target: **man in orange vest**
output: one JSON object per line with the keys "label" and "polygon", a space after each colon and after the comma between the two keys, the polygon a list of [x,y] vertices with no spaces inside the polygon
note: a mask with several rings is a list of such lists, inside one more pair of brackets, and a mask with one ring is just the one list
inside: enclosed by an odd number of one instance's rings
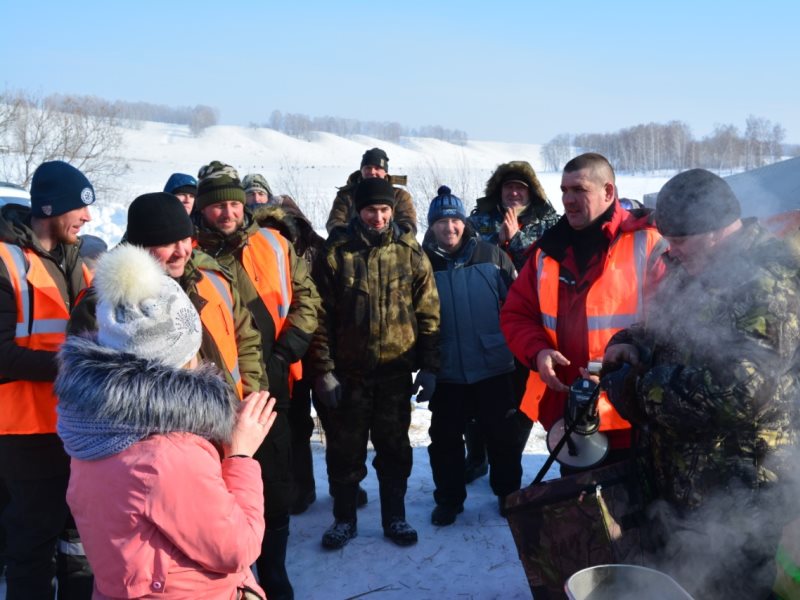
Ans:
{"label": "man in orange vest", "polygon": [[[501,313],[501,328],[514,355],[532,370],[520,408],[528,417],[541,423],[547,431],[564,415],[568,389],[576,378],[589,375],[585,370],[589,361],[602,359],[606,343],[615,332],[638,320],[642,313],[646,288],[662,275],[664,268],[659,258],[667,247],[644,210],[630,212],[619,206],[613,169],[605,157],[595,153],[587,153],[572,159],[564,167],[561,186],[565,214],[537,242],[517,281],[511,288]],[[630,424],[619,416],[602,394],[599,401],[600,429],[608,435],[611,449],[605,461],[610,462],[624,458],[630,446]],[[562,466],[562,475],[572,471]]]}
{"label": "man in orange vest", "polygon": [[7,533],[6,599],[53,599],[55,591],[54,580],[58,578],[59,598],[91,598],[92,578],[65,498],[69,475],[69,459],[56,432],[56,401],[52,386],[57,372],[56,354],[64,340],[68,316],[78,294],[89,282],[89,274],[79,257],[78,234],[83,225],[91,220],[89,207],[95,200],[94,188],[82,172],[61,160],[41,164],[34,173],[31,186],[31,208],[10,204],[0,210],[0,477],[4,480],[11,499],[3,514],[3,524]]}
{"label": "man in orange vest", "polygon": [[[192,248],[193,224],[182,203],[176,196],[166,193],[148,193],[138,197],[129,205],[126,237],[128,243],[145,248],[178,283],[190,299],[200,315],[203,329],[200,357],[217,365],[240,399],[252,392],[268,388],[261,358],[261,336],[254,327],[248,310],[231,284],[230,277],[218,263],[201,251]],[[88,288],[73,311],[68,326],[68,335],[97,330],[95,311],[97,298],[93,288]]]}
{"label": "man in orange vest", "polygon": [[195,219],[198,245],[232,273],[235,286],[261,334],[263,360],[266,368],[270,394],[277,399],[275,423],[255,457],[261,463],[264,482],[266,529],[261,555],[256,562],[259,581],[270,600],[293,599],[293,591],[285,567],[286,546],[288,541],[290,508],[293,498],[293,481],[291,467],[291,436],[287,414],[290,396],[290,383],[302,377],[300,360],[305,353],[316,329],[320,299],[304,260],[298,257],[291,243],[275,229],[259,224],[245,205],[246,197],[237,172],[232,166],[214,161],[200,169]]}

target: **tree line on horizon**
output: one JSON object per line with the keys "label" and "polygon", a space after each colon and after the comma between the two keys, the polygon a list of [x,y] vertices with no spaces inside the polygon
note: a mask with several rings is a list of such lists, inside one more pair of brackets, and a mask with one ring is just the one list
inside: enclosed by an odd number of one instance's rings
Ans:
{"label": "tree line on horizon", "polygon": [[680,171],[691,168],[705,168],[721,174],[756,168],[781,160],[786,154],[800,156],[800,147],[783,145],[786,133],[784,126],[764,118],[751,115],[746,119],[743,133],[733,124],[717,124],[711,134],[695,140],[687,123],[677,120],[662,124],[652,122],[621,129],[612,133],[559,134],[542,146],[541,155],[547,170],[559,171],[574,154],[576,148],[586,151],[594,151],[605,155],[619,172],[646,173],[662,171]]}

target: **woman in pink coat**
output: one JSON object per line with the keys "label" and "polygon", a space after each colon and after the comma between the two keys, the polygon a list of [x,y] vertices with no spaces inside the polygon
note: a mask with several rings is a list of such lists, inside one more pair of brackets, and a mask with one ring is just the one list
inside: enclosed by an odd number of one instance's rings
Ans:
{"label": "woman in pink coat", "polygon": [[[123,245],[100,259],[94,282],[98,295],[98,338],[70,337],[60,352],[61,367],[56,386],[59,403],[58,431],[72,460],[68,500],[95,577],[94,598],[229,599],[264,597],[249,568],[260,553],[264,530],[262,484],[259,465],[252,457],[274,421],[273,404],[265,392],[251,394],[239,407],[232,391],[211,365],[197,366],[196,354],[201,342],[201,325],[196,310],[182,290],[144,250]],[[219,446],[225,457],[220,461]]]}

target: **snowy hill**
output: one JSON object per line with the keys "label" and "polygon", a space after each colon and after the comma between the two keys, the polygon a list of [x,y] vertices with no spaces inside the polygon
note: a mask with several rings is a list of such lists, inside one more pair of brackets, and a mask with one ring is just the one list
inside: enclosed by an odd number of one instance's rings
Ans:
{"label": "snowy hill", "polygon": [[[404,138],[400,145],[362,136],[344,138],[325,133],[313,133],[308,141],[291,137],[269,129],[222,126],[211,127],[197,137],[192,136],[186,126],[143,122],[139,128],[123,130],[123,144],[120,155],[130,168],[114,185],[117,191],[100,197],[93,209],[93,220],[83,232],[99,235],[111,243],[118,241],[124,231],[127,205],[137,196],[145,192],[160,191],[172,172],[196,173],[201,166],[215,159],[234,165],[242,177],[247,173],[260,172],[267,178],[274,192],[293,196],[318,230],[323,232],[326,218],[337,187],[344,184],[349,174],[358,169],[363,151],[376,146],[383,148],[390,158],[390,173],[408,176],[408,188],[415,200],[420,218],[424,219],[429,201],[434,196],[439,185],[446,184],[463,199],[469,211],[483,192],[485,183],[498,164],[512,160],[526,160],[534,166],[553,205],[560,211],[560,173],[541,172],[542,166],[538,144],[530,144],[472,141],[460,146],[429,138]],[[623,176],[618,179],[621,197],[641,198],[644,193],[657,191],[668,177]]]}

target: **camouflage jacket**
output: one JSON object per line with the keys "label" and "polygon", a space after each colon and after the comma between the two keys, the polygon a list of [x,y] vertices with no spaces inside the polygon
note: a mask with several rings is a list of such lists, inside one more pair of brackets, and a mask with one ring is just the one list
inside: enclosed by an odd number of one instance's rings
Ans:
{"label": "camouflage jacket", "polygon": [[[326,223],[326,229],[330,235],[334,228],[340,227],[345,228],[356,215],[354,203],[354,191],[362,179],[361,171],[355,171],[348,178],[346,185],[339,188]],[[404,230],[416,233],[417,229],[417,221],[416,210],[411,195],[406,190],[395,187],[394,221]]]}
{"label": "camouflage jacket", "polygon": [[[233,317],[239,369],[245,394],[262,389],[268,389],[268,383],[261,356],[261,336],[252,323],[250,313],[242,302],[236,288],[231,284],[233,303]],[[178,282],[200,313],[207,301],[197,292],[197,284],[201,278],[200,269],[218,272],[230,283],[231,279],[230,273],[206,254],[198,250],[194,250]],[[71,335],[97,331],[96,310],[97,297],[94,288],[90,287],[78,302],[70,316],[67,332]],[[199,354],[202,359],[218,366],[231,386],[235,385],[232,376],[225,367],[221,351],[204,326],[201,346]]]}
{"label": "camouflage jacket", "polygon": [[439,365],[439,299],[431,264],[411,232],[404,232],[394,223],[383,234],[375,235],[365,230],[356,217],[345,230],[338,230],[329,238],[314,268],[314,277],[321,295],[324,315],[320,320],[310,354],[314,371],[320,374],[334,370],[353,376],[384,372],[388,373],[409,372],[422,368],[437,372]]}
{"label": "camouflage jacket", "polygon": [[678,507],[698,507],[711,493],[741,483],[753,490],[776,481],[786,472],[789,451],[796,440],[795,416],[798,387],[800,336],[800,261],[787,245],[771,236],[754,222],[745,222],[742,228],[720,243],[711,262],[700,275],[691,276],[677,262],[671,262],[646,314],[644,323],[617,333],[609,343],[633,343],[638,349],[642,363],[635,381],[635,398],[629,399],[644,431],[642,442],[651,452],[656,486],[661,496]]}
{"label": "camouflage jacket", "polygon": [[501,201],[502,180],[510,172],[514,172],[528,182],[531,204],[518,215],[519,230],[515,235],[504,247],[519,272],[527,259],[527,251],[532,244],[537,241],[546,230],[557,222],[559,218],[549,201],[532,167],[526,161],[513,161],[499,166],[487,183],[485,196],[477,200],[477,205],[468,219],[482,240],[500,246],[498,235],[503,224],[504,216]]}

